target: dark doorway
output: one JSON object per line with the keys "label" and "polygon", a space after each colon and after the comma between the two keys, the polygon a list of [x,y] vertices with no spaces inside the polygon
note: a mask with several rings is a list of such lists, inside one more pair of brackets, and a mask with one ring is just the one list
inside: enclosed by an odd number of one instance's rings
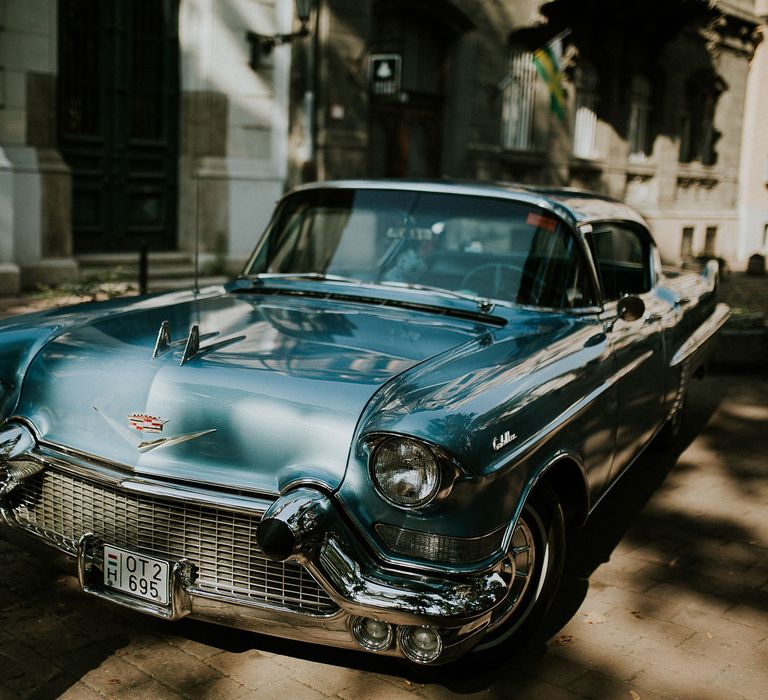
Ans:
{"label": "dark doorway", "polygon": [[155,250],[169,250],[176,245],[179,74],[178,65],[178,0],[59,0],[59,147],[73,174],[72,202],[74,247],[76,252],[111,252],[136,250],[144,244]]}
{"label": "dark doorway", "polygon": [[402,60],[402,78],[399,91],[393,94],[371,95],[370,148],[371,175],[387,177],[438,177],[441,172],[441,158],[445,97],[445,77],[447,73],[447,53],[456,36],[453,30],[443,23],[441,15],[425,6],[415,8],[410,5],[404,6],[400,3],[379,3],[374,17],[373,52],[398,55]]}
{"label": "dark doorway", "polygon": [[442,123],[442,105],[438,100],[437,104],[428,104],[419,106],[399,105],[392,107],[381,105],[374,110],[372,129],[372,149],[378,176],[408,178],[427,178],[440,176],[440,134]]}

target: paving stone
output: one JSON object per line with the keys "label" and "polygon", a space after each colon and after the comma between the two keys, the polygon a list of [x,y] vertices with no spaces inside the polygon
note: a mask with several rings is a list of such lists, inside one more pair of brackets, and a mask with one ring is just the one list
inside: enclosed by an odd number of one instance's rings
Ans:
{"label": "paving stone", "polygon": [[73,684],[68,688],[57,696],[59,700],[92,700],[103,699],[103,696],[97,693],[79,681]]}
{"label": "paving stone", "polygon": [[553,685],[564,688],[588,672],[583,665],[575,663],[568,659],[552,655],[547,655],[535,660],[522,660],[518,663],[512,662],[513,668],[517,671],[523,671],[537,679],[544,680]]}
{"label": "paving stone", "polygon": [[248,697],[252,693],[256,693],[245,686],[225,677],[207,679],[197,685],[186,688],[189,696],[198,700],[218,700],[225,698],[228,700],[237,700]]}
{"label": "paving stone", "polygon": [[153,679],[149,679],[145,684],[127,687],[120,687],[107,694],[107,698],[117,698],[121,700],[178,700],[181,698],[188,700],[188,697],[173,690]]}
{"label": "paving stone", "polygon": [[[730,618],[730,610],[724,616],[714,615],[698,610],[688,610],[678,614],[671,622],[685,625],[701,633],[710,634],[716,638],[732,639],[747,644],[754,644],[765,638],[768,633],[768,619],[763,626],[757,626],[736,621]],[[748,619],[745,612],[743,619]]]}
{"label": "paving stone", "polygon": [[[361,678],[349,687],[336,694],[344,700],[358,700],[361,698],[366,698],[366,700],[396,700],[414,697],[413,693],[409,690],[404,689],[378,676],[370,676]],[[425,689],[420,689],[423,695]]]}
{"label": "paving stone", "polygon": [[[697,674],[684,666],[680,667],[673,674],[661,666],[653,664],[648,666],[635,676],[632,681],[632,685],[641,700],[645,700],[649,694],[655,694],[663,697],[684,700],[739,700],[739,698],[732,695],[724,695],[722,688],[714,687],[711,681],[705,681]],[[625,697],[629,697],[628,693]]]}
{"label": "paving stone", "polygon": [[768,695],[768,475],[765,465],[768,431],[742,428],[746,421],[764,420],[763,405],[768,412],[768,379],[715,376],[691,388],[692,413],[708,421],[674,466],[663,462],[670,453],[647,451],[626,477],[631,487],[614,491],[599,508],[591,524],[569,544],[571,558],[560,597],[531,645],[498,664],[480,665],[472,656],[451,669],[412,673],[389,659],[266,640],[258,651],[259,638],[187,624],[171,624],[118,608],[81,594],[74,578],[3,540],[0,527],[0,700],[41,697],[92,698],[292,698],[348,700],[362,698],[514,698],[518,700],[572,700],[583,697],[635,700],[720,700],[741,698],[764,700]]}
{"label": "paving stone", "polygon": [[595,671],[591,671],[570,685],[568,689],[581,698],[592,698],[596,700],[632,700],[634,692],[639,700],[656,700],[662,696],[646,691],[638,692],[638,685],[632,681],[622,682],[612,677]]}
{"label": "paving stone", "polygon": [[123,660],[141,670],[148,675],[172,689],[182,692],[187,688],[198,684],[201,678],[217,678],[222,677],[223,673],[200,660],[183,652],[164,642],[136,650],[130,648],[124,656]]}
{"label": "paving stone", "polygon": [[495,686],[492,691],[493,696],[513,700],[519,700],[523,698],[527,700],[575,700],[581,696],[570,690],[537,678],[522,675],[514,679],[514,681],[500,686]]}
{"label": "paving stone", "polygon": [[52,665],[42,656],[33,649],[22,642],[16,640],[0,646],[0,679],[7,685],[16,692],[35,689],[46,684],[60,673],[60,669]]}
{"label": "paving stone", "polygon": [[151,675],[116,656],[107,656],[96,666],[87,671],[81,672],[80,679],[86,686],[95,691],[104,695],[116,695],[127,691],[133,688],[144,686],[151,679]]}
{"label": "paving stone", "polygon": [[299,658],[276,656],[274,661],[288,673],[293,674],[297,677],[303,678],[306,684],[318,691],[331,696],[337,695],[346,689],[358,684],[367,677],[367,673],[354,669],[346,668]]}
{"label": "paving stone", "polygon": [[652,665],[665,671],[667,675],[673,675],[684,672],[704,683],[712,679],[724,670],[727,664],[721,661],[716,660],[695,650],[684,649],[679,647],[671,647],[655,640],[639,637],[628,649],[628,653],[648,665]]}
{"label": "paving stone", "polygon": [[763,662],[761,667],[746,674],[742,667],[732,666],[723,670],[713,681],[714,685],[725,690],[732,697],[736,695],[749,698],[763,698],[768,697],[768,657],[763,655]]}
{"label": "paving stone", "polygon": [[716,663],[736,664],[748,673],[756,669],[761,669],[765,667],[766,659],[761,657],[755,652],[753,647],[734,638],[725,636],[716,631],[712,633],[697,633],[680,645],[680,650],[692,651],[706,656]]}
{"label": "paving stone", "polygon": [[695,634],[695,630],[689,627],[671,622],[662,621],[658,619],[644,616],[640,611],[628,611],[622,608],[615,608],[608,613],[611,623],[618,628],[625,631],[629,631],[633,634],[655,640],[673,646],[677,646]]}

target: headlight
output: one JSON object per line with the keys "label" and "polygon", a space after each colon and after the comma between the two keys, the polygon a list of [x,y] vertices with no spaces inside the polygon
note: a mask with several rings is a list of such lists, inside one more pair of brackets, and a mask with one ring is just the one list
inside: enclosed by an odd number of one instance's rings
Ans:
{"label": "headlight", "polygon": [[373,456],[371,470],[374,483],[381,494],[385,499],[397,506],[410,508],[422,506],[434,498],[440,488],[440,468],[434,455],[428,447],[414,440],[407,438],[393,437],[385,440],[376,447]]}

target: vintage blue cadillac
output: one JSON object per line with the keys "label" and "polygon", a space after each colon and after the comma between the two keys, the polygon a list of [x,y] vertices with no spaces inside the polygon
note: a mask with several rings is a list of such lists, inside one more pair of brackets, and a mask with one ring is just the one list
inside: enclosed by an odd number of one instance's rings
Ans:
{"label": "vintage blue cadillac", "polygon": [[472,184],[353,181],[307,185],[283,197],[242,276],[225,286],[77,306],[6,320],[0,326],[0,508],[3,536],[49,545],[70,555],[84,592],[168,620],[191,617],[284,637],[402,657],[418,664],[438,664],[524,638],[548,608],[560,577],[568,528],[579,525],[657,432],[676,432],[690,380],[701,373],[728,308],[715,302],[717,272],[665,274],[648,228],[634,211],[619,202],[583,192]]}

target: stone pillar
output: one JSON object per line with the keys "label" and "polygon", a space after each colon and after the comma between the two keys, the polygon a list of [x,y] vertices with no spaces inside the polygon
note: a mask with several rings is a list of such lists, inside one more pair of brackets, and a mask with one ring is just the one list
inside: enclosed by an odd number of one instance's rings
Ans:
{"label": "stone pillar", "polygon": [[3,200],[2,226],[4,243],[0,245],[0,263],[15,265],[21,274],[4,275],[0,287],[5,291],[17,291],[18,287],[51,286],[77,279],[78,267],[72,256],[71,207],[71,176],[56,147],[56,82],[57,22],[55,2],[30,3],[25,0],[4,0],[5,14],[0,36],[5,49],[0,67],[5,88],[0,105],[0,147],[5,152],[0,164],[0,196]]}
{"label": "stone pillar", "polygon": [[11,294],[19,291],[20,281],[20,271],[14,255],[14,235],[13,178],[12,166],[5,153],[4,149],[0,146],[0,294]]}
{"label": "stone pillar", "polygon": [[277,46],[254,67],[249,66],[250,51],[245,32],[252,31],[264,35],[290,32],[293,26],[293,3],[289,0],[275,0],[255,3],[250,0],[185,0],[180,7],[180,27],[182,100],[180,153],[179,242],[182,249],[194,252],[198,240],[202,266],[224,268],[229,272],[239,271],[252,250],[285,186],[288,130],[288,89],[291,46]]}

